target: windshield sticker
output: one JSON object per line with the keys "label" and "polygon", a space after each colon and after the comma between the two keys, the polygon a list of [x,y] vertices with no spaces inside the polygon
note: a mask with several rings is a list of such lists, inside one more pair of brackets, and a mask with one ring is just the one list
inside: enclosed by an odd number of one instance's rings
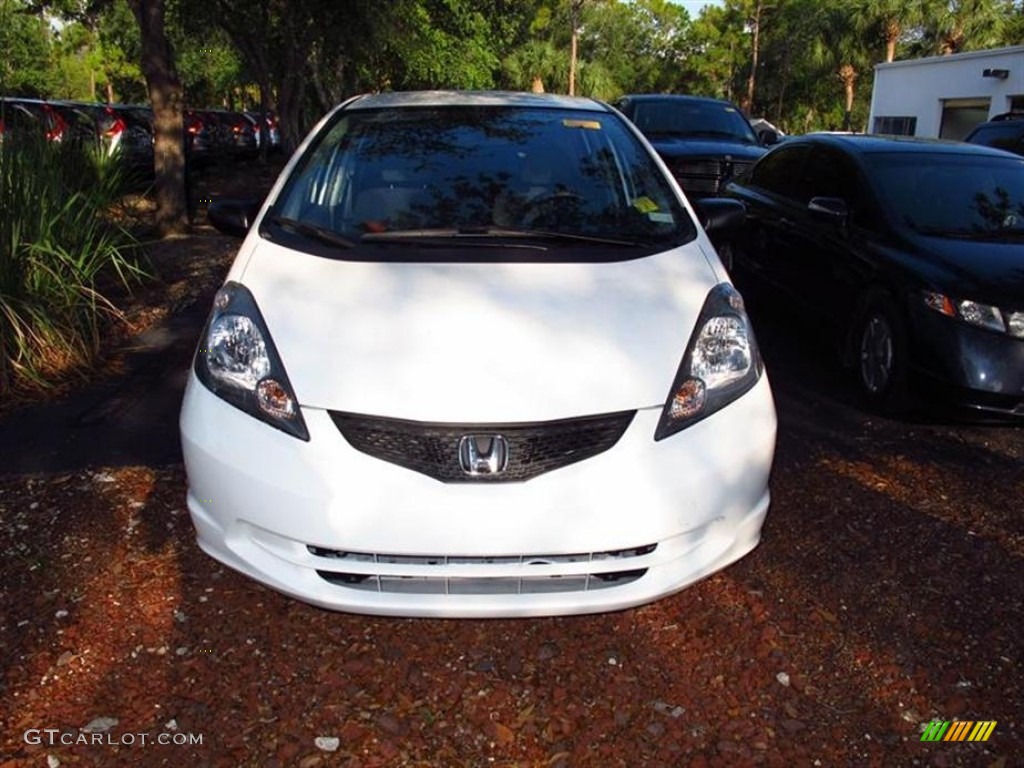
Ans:
{"label": "windshield sticker", "polygon": [[648,215],[648,219],[654,222],[669,224],[675,222],[671,213],[657,212],[651,212],[646,215]]}
{"label": "windshield sticker", "polygon": [[655,202],[648,197],[644,196],[637,199],[633,202],[633,207],[642,213],[649,214],[658,211],[659,207]]}
{"label": "windshield sticker", "polygon": [[563,119],[562,122],[563,126],[570,128],[582,128],[590,130],[601,130],[601,126],[600,122],[592,120],[568,119]]}

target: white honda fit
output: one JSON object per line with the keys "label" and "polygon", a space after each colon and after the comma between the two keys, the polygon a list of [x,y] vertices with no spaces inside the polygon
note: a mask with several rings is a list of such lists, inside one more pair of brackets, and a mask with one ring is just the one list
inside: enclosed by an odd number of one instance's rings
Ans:
{"label": "white honda fit", "polygon": [[[258,214],[238,202],[215,205],[210,215],[223,230],[246,235],[200,340],[180,417],[190,511],[203,551],[276,590],[326,608],[363,613],[410,616],[531,616],[616,610],[666,596],[734,562],[757,545],[769,502],[768,480],[775,446],[776,419],[770,389],[746,313],[694,212],[650,146],[618,112],[594,100],[517,93],[419,92],[356,97],[331,112],[300,146]],[[736,203],[713,201],[698,209],[711,230],[735,213]]]}

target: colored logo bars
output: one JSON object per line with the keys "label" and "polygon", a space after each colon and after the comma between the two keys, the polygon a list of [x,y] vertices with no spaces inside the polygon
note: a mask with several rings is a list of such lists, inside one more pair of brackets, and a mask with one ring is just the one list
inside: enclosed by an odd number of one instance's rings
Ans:
{"label": "colored logo bars", "polygon": [[921,737],[921,741],[933,742],[938,741],[987,741],[994,730],[998,721],[933,721],[926,728]]}

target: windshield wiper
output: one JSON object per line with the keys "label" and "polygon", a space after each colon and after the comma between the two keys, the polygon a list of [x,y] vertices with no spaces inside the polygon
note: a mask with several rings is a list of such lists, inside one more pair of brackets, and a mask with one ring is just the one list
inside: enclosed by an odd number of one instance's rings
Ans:
{"label": "windshield wiper", "polygon": [[348,239],[329,229],[302,221],[282,216],[274,216],[270,220],[276,224],[288,229],[326,244],[348,249],[355,247],[355,243]]}
{"label": "windshield wiper", "polygon": [[483,226],[459,228],[406,230],[364,234],[360,239],[365,242],[409,242],[436,241],[440,242],[453,240],[486,247],[505,247],[545,249],[541,245],[526,243],[493,242],[497,240],[516,239],[526,239],[546,242],[585,243],[626,247],[641,247],[643,244],[637,242],[578,234],[539,230]]}

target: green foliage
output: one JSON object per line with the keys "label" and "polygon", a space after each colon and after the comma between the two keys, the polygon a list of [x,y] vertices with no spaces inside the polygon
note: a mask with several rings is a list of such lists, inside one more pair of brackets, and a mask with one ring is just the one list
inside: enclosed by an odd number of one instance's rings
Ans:
{"label": "green foliage", "polygon": [[0,0],[0,93],[37,97],[48,97],[57,91],[59,79],[51,53],[51,30],[45,19],[31,14],[23,0]]}
{"label": "green foliage", "polygon": [[580,42],[580,55],[584,70],[599,66],[606,73],[607,87],[588,92],[606,98],[628,92],[656,92],[676,88],[679,69],[687,49],[690,26],[689,16],[682,7],[659,0],[636,0],[629,3],[600,3],[584,6],[583,29]]}
{"label": "green foliage", "polygon": [[397,71],[392,79],[394,87],[403,89],[434,88],[489,88],[494,86],[493,74],[498,65],[498,59],[490,44],[491,28],[487,19],[477,10],[472,0],[425,0],[415,4],[405,26],[405,35],[400,40],[400,46],[393,49]]}
{"label": "green foliage", "polygon": [[212,107],[233,106],[233,92],[245,82],[242,73],[242,64],[237,53],[221,30],[209,28],[203,38],[187,36],[175,40],[176,65],[185,93],[186,102],[194,107],[207,106]]}
{"label": "green foliage", "polygon": [[112,101],[127,103],[146,103],[148,99],[145,81],[141,69],[141,43],[139,29],[132,12],[124,0],[111,0],[95,20],[98,43],[98,56],[100,65],[97,71],[97,80],[108,91]]}
{"label": "green foliage", "polygon": [[125,285],[142,273],[130,255],[134,240],[125,230],[110,219],[110,207],[120,194],[121,181],[118,164],[66,146],[20,134],[0,142],[0,395],[19,385],[45,386],[54,377],[75,370],[91,361],[99,348],[103,329],[120,314],[103,292],[103,286],[115,281]]}

